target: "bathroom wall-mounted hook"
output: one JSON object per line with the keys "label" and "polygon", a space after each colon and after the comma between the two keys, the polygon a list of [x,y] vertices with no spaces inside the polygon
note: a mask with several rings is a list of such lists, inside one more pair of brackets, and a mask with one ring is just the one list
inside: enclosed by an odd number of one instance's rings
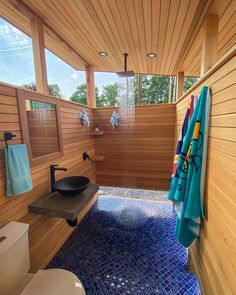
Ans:
{"label": "bathroom wall-mounted hook", "polygon": [[8,148],[8,144],[7,141],[10,140],[14,137],[16,137],[16,135],[15,135],[10,132],[4,132],[4,137],[6,148]]}
{"label": "bathroom wall-mounted hook", "polygon": [[91,159],[88,153],[86,152],[84,152],[83,155],[83,160],[89,159],[90,161]]}

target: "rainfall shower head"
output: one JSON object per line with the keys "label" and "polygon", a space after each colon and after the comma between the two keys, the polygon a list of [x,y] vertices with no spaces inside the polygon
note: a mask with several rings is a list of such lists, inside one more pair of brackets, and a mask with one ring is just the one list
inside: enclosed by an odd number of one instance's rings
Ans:
{"label": "rainfall shower head", "polygon": [[127,62],[128,54],[126,53],[124,53],[124,71],[115,73],[121,78],[130,77],[136,76],[135,75],[133,71],[127,71]]}

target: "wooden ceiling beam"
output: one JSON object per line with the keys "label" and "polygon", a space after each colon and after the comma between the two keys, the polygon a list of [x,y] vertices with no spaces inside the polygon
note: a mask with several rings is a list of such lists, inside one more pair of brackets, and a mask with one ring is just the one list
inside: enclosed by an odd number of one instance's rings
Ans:
{"label": "wooden ceiling beam", "polygon": [[216,63],[217,59],[217,49],[218,29],[218,16],[216,15],[210,15],[205,18],[205,20],[203,26],[202,46],[201,59],[201,71],[200,75],[201,77]]}
{"label": "wooden ceiling beam", "polygon": [[178,72],[178,71],[182,65],[188,53],[191,48],[194,41],[202,25],[212,3],[212,0],[201,0],[198,6],[198,8],[195,15],[190,27],[188,33],[176,62],[174,68],[174,72]]}
{"label": "wooden ceiling beam", "polygon": [[37,20],[33,19],[31,21],[31,29],[32,39],[33,53],[35,72],[36,87],[37,91],[38,91],[48,96],[49,92],[47,78],[46,60],[45,56],[44,35],[43,28],[43,24],[38,18]]}
{"label": "wooden ceiling beam", "polygon": [[[47,24],[34,12],[26,5],[20,0],[8,0],[8,2],[11,5],[18,11],[26,17],[31,21],[33,19],[42,21],[43,25],[45,28],[45,32],[46,32],[51,35],[51,37],[61,41],[67,49],[69,51],[73,53],[73,55],[76,55],[78,60],[78,63],[84,66],[89,65],[89,63],[82,57],[64,40],[63,40],[61,36],[59,35]],[[78,67],[77,69],[79,69],[79,64]]]}
{"label": "wooden ceiling beam", "polygon": [[176,97],[176,101],[183,95],[184,87],[184,72],[178,72],[177,75],[177,82]]}
{"label": "wooden ceiling beam", "polygon": [[86,80],[87,98],[87,105],[90,107],[95,108],[96,106],[95,89],[94,69],[94,67],[89,65],[85,67],[86,75]]}

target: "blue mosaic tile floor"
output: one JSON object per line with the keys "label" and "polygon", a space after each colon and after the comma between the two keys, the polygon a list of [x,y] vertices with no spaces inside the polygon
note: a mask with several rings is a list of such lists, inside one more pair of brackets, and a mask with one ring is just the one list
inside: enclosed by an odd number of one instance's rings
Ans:
{"label": "blue mosaic tile floor", "polygon": [[187,260],[187,251],[175,240],[174,235],[175,218],[171,203],[151,202],[140,200],[133,200],[121,198],[109,198],[101,197],[94,205],[84,219],[78,226],[57,254],[49,264],[47,268],[63,268],[73,272],[79,277],[85,288],[87,295],[139,294],[144,295],[149,294],[172,295],[181,294],[194,295],[201,294],[196,276],[187,272],[186,266]]}

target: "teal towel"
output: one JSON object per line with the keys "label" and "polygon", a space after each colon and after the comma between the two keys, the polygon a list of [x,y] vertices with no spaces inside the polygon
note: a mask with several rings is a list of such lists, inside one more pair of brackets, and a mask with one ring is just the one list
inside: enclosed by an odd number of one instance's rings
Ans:
{"label": "teal towel", "polygon": [[29,163],[28,158],[27,149],[25,144],[20,144],[16,145],[9,145],[5,150],[5,155],[6,177],[6,191],[7,196],[19,195],[28,191],[32,190],[32,179],[31,179]]}
{"label": "teal towel", "polygon": [[172,179],[170,189],[168,193],[168,198],[174,202],[177,219],[175,235],[179,242],[183,244],[186,247],[190,247],[189,246],[195,238],[199,238],[200,234],[200,229],[201,219],[204,218],[203,204],[205,180],[206,169],[207,147],[209,121],[211,100],[209,88],[205,86],[202,89],[198,102],[195,108],[186,133],[174,177]]}

